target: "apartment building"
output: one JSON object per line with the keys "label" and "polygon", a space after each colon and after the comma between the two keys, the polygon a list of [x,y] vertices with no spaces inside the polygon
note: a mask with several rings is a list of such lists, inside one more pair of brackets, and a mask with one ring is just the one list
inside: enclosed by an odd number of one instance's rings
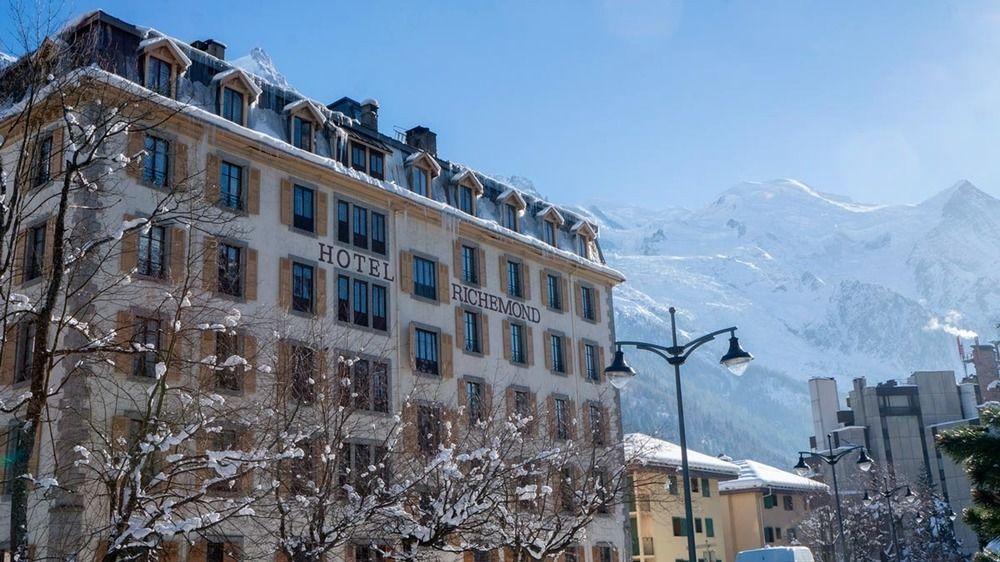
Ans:
{"label": "apartment building", "polygon": [[[133,275],[135,291],[162,294],[164,280],[187,265],[193,251],[204,257],[197,275],[219,310],[235,309],[244,317],[282,325],[256,333],[251,322],[232,339],[207,335],[189,352],[193,357],[226,356],[236,348],[249,356],[279,331],[275,352],[278,385],[300,389],[324,367],[307,342],[306,334],[328,334],[343,354],[362,358],[350,366],[372,420],[384,419],[415,398],[431,407],[469,412],[492,402],[519,411],[528,404],[546,409],[539,417],[558,441],[581,439],[586,430],[611,437],[621,433],[618,397],[602,374],[614,333],[612,289],[625,279],[603,263],[596,224],[590,219],[438,155],[436,133],[420,125],[398,136],[381,133],[376,100],[320,102],[227,63],[224,44],[214,40],[185,42],[97,11],[75,21],[68,34],[97,29],[104,57],[95,72],[107,74],[107,83],[150,92],[149,102],[175,114],[127,138],[126,155],[145,149],[147,157],[118,172],[124,195],[91,218],[110,232],[152,211],[164,186],[202,171],[213,208],[228,217],[226,233],[214,232],[212,223],[196,228],[161,226],[124,236],[120,264],[105,264]],[[136,342],[158,345],[169,336],[167,320],[148,316],[139,297],[103,314]],[[624,514],[598,516],[577,556],[578,562],[611,562],[624,545]],[[88,514],[70,504],[32,511],[29,540],[42,555],[57,538],[46,533],[58,521],[62,529]],[[716,476],[735,476],[739,470],[727,465],[701,472],[704,537],[713,540],[712,523],[725,517],[718,495]],[[45,222],[23,233],[20,252],[26,284],[46,262]],[[67,449],[87,431],[70,423],[54,423],[54,434],[34,453],[43,467],[51,461],[51,449]],[[31,344],[30,333],[8,338],[2,384],[21,386],[19,359]],[[242,553],[249,559],[273,559],[274,548],[236,525],[226,528],[227,541],[243,541]],[[155,374],[156,361],[127,359],[110,367],[137,390]],[[249,369],[241,379],[204,382],[237,397],[268,391]],[[212,544],[179,545],[179,558],[213,560],[222,552]],[[129,404],[110,400],[105,421],[110,426],[128,423]],[[49,140],[60,155],[63,133],[54,119]],[[200,376],[198,369],[165,375],[178,383]],[[92,397],[99,389],[80,387],[81,394],[61,397],[64,402]],[[0,503],[0,535],[6,534],[8,507]],[[370,555],[350,547],[343,558],[357,561]],[[8,439],[8,455],[17,454],[17,439]],[[415,447],[432,443],[413,433]],[[717,552],[726,547],[717,537]]]}
{"label": "apartment building", "polygon": [[[962,468],[937,449],[934,439],[936,434],[946,428],[978,422],[977,391],[975,382],[957,382],[953,371],[917,371],[904,381],[890,380],[870,387],[864,378],[855,378],[847,398],[846,408],[841,410],[836,380],[829,378],[818,378],[810,380],[815,436],[810,438],[811,449],[823,451],[834,449],[855,445],[865,446],[876,466],[883,467],[902,481],[914,483],[927,479],[957,514],[969,504],[969,484]],[[843,462],[837,465],[837,476],[842,494],[862,495],[865,484],[853,463]],[[955,533],[969,554],[978,548],[977,536],[960,519],[955,521]],[[824,482],[830,482],[830,468],[824,464],[813,465]]]}
{"label": "apartment building", "polygon": [[787,546],[792,544],[797,536],[797,526],[815,508],[828,502],[829,488],[824,484],[766,464],[751,460],[732,461],[740,468],[739,478],[719,483],[720,494],[728,500],[730,525],[727,559],[734,560],[737,552],[771,546]]}
{"label": "apartment building", "polygon": [[627,453],[642,460],[642,466],[633,472],[634,491],[630,507],[631,549],[633,562],[674,562],[688,559],[687,541],[688,525],[694,525],[699,562],[722,562],[733,559],[732,526],[743,527],[743,520],[731,522],[729,500],[720,492],[724,483],[740,477],[740,467],[734,463],[688,449],[694,522],[686,521],[684,506],[684,487],[681,478],[681,448],[676,444],[639,433],[632,433],[625,436]]}

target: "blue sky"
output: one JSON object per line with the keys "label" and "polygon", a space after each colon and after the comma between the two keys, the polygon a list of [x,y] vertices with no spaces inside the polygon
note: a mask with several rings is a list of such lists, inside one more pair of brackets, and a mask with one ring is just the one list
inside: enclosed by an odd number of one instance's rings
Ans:
{"label": "blue sky", "polygon": [[[490,173],[527,176],[551,199],[565,203],[612,199],[653,206],[701,206],[738,181],[793,177],[821,190],[868,202],[914,203],[966,178],[993,195],[1000,195],[1000,60],[1000,3],[925,1],[888,2],[702,1],[685,3],[645,1],[446,2],[154,2],[77,0],[66,4],[65,16],[99,7],[127,21],[151,26],[186,40],[213,37],[227,44],[230,59],[262,46],[298,90],[326,103],[345,95],[380,99],[382,132],[423,124],[438,132],[440,155]],[[10,18],[0,18],[0,34],[10,38]]]}

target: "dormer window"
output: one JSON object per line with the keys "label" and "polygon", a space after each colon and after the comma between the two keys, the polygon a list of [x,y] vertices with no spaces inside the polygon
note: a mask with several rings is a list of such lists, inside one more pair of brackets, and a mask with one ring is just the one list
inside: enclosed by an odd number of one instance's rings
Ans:
{"label": "dormer window", "polygon": [[140,59],[142,74],[145,87],[161,95],[168,97],[175,97],[176,90],[175,85],[177,76],[186,71],[191,64],[190,60],[173,40],[162,36],[140,41],[139,50],[142,55]]}
{"label": "dormer window", "polygon": [[586,259],[593,260],[593,243],[597,237],[597,227],[586,221],[581,221],[574,225],[571,230],[576,236],[576,250],[577,254]]}
{"label": "dormer window", "polygon": [[243,118],[244,98],[243,94],[231,88],[223,87],[223,117],[226,119],[235,123],[244,124]]}
{"label": "dormer window", "polygon": [[516,232],[519,231],[519,219],[518,215],[519,211],[515,205],[509,203],[504,205],[504,226],[507,228]]}
{"label": "dormer window", "polygon": [[526,208],[527,205],[520,193],[513,189],[509,189],[501,194],[497,201],[501,206],[501,217],[502,225],[507,228],[516,232],[520,232],[520,216]]}
{"label": "dormer window", "polygon": [[411,191],[420,195],[427,197],[431,197],[431,179],[439,175],[441,171],[441,167],[433,157],[424,152],[417,152],[410,155],[405,161],[405,165],[410,168],[409,174]]}
{"label": "dormer window", "polygon": [[164,60],[155,56],[151,56],[147,58],[146,79],[146,87],[157,93],[168,97],[172,97],[172,76],[173,72],[171,64]]}
{"label": "dormer window", "polygon": [[325,119],[323,114],[311,100],[301,99],[285,106],[284,110],[290,116],[289,131],[290,141],[293,146],[309,152],[315,152],[314,136],[318,124],[322,124]]}
{"label": "dormer window", "polygon": [[296,147],[311,152],[313,151],[313,135],[312,122],[297,116],[292,119],[292,144]]}
{"label": "dormer window", "polygon": [[558,248],[558,232],[560,227],[564,224],[565,220],[561,213],[553,206],[550,205],[539,212],[536,216],[542,220],[542,238],[545,243]]}
{"label": "dormer window", "polygon": [[475,173],[467,169],[451,177],[451,181],[456,187],[457,206],[461,211],[474,216],[476,215],[476,203],[479,197],[483,194],[484,188]]}
{"label": "dormer window", "polygon": [[239,69],[234,68],[217,74],[212,78],[212,82],[218,86],[218,110],[220,115],[226,119],[240,125],[246,126],[250,106],[257,102],[262,90],[246,73]]}
{"label": "dormer window", "polygon": [[557,227],[553,222],[549,221],[545,221],[543,230],[544,242],[550,245],[555,246],[557,245],[556,238],[556,231]]}
{"label": "dormer window", "polygon": [[578,246],[577,250],[579,255],[587,259],[591,259],[591,253],[590,249],[591,245],[591,240],[583,236],[577,236]]}

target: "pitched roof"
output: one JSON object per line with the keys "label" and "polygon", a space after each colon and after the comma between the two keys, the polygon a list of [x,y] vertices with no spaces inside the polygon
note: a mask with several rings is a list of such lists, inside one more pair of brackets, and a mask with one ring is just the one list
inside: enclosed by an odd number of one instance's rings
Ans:
{"label": "pitched roof", "polygon": [[[675,468],[680,469],[682,462],[680,445],[640,433],[625,434],[625,445],[626,455],[630,458],[637,458],[648,465]],[[688,449],[688,463],[691,469],[706,472],[714,473],[725,476],[738,476],[741,468],[735,464],[716,457]]]}
{"label": "pitched roof", "polygon": [[161,46],[166,46],[185,72],[192,63],[191,59],[183,52],[173,39],[165,36],[159,36],[142,40],[139,44],[139,50],[144,51]]}
{"label": "pitched roof", "polygon": [[739,468],[739,478],[720,483],[719,487],[720,491],[739,491],[761,489],[774,489],[790,491],[815,492],[823,492],[829,489],[827,485],[766,464],[751,460],[739,460],[734,462]]}
{"label": "pitched roof", "polygon": [[212,77],[212,82],[218,82],[220,83],[231,78],[235,78],[241,80],[251,91],[252,97],[255,102],[262,92],[262,90],[250,77],[248,73],[238,68],[231,68],[231,69],[218,73]]}

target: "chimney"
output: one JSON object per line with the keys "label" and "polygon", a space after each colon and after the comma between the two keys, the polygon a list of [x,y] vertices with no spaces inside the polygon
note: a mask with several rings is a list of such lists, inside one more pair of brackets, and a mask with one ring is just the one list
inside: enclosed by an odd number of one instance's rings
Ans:
{"label": "chimney", "polygon": [[213,39],[202,40],[194,41],[191,45],[195,48],[204,52],[220,60],[225,60],[226,45]]}
{"label": "chimney", "polygon": [[361,125],[374,131],[378,132],[378,116],[379,104],[377,100],[371,98],[367,98],[361,104],[361,112],[360,121]]}
{"label": "chimney", "polygon": [[436,134],[425,126],[418,126],[406,131],[406,144],[420,150],[428,153],[433,156],[437,156]]}

